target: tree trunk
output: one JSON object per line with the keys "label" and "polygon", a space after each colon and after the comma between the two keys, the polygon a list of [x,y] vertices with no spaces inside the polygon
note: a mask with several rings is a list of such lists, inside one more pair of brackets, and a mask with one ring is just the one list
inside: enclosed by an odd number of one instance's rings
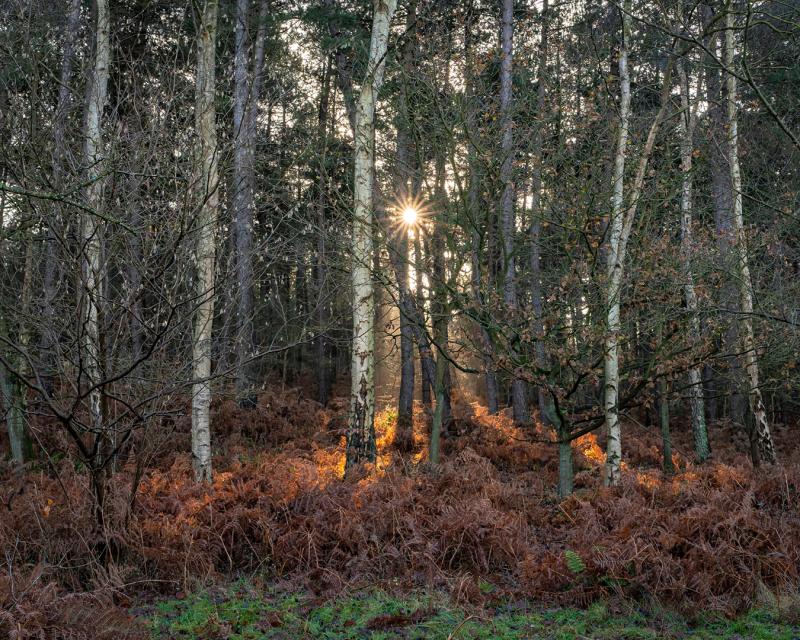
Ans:
{"label": "tree trunk", "polygon": [[[409,285],[409,248],[408,235],[412,229],[404,225],[386,224],[389,241],[389,249],[393,256],[398,287],[398,303],[400,327],[400,381],[398,395],[398,412],[394,443],[400,450],[410,450],[413,444],[413,404],[415,371],[413,355],[413,336],[412,317],[408,312],[411,305]],[[416,23],[415,2],[410,2],[406,18],[406,38],[402,51],[403,78],[400,87],[400,105],[397,124],[395,180],[395,201],[401,207],[410,205],[415,194],[409,193],[410,166],[412,161],[411,152],[410,117],[408,95],[408,81],[414,69],[415,32],[414,28]]]}
{"label": "tree trunk", "polygon": [[[12,462],[20,466],[31,458],[31,445],[25,419],[25,396],[27,388],[19,376],[24,375],[28,371],[27,362],[12,349],[3,349],[8,362],[17,364],[9,367],[0,366],[0,392],[2,393]],[[28,343],[28,332],[25,323],[29,317],[30,307],[32,267],[32,243],[26,232],[25,236],[26,248],[26,261],[22,297],[22,308],[19,314],[19,338],[20,346],[25,349]],[[0,193],[0,229],[4,228],[5,218],[6,192]],[[6,340],[10,340],[8,324],[5,317],[0,314],[0,336]],[[4,238],[0,238],[0,254],[5,255]],[[0,177],[5,178],[5,168]]]}
{"label": "tree trunk", "polygon": [[352,245],[353,327],[351,369],[351,415],[347,432],[345,473],[361,462],[375,460],[376,452],[374,421],[374,292],[371,272],[373,257],[373,205],[375,118],[376,99],[382,83],[391,21],[398,0],[375,0],[370,48],[367,69],[356,106],[355,135],[354,207]]}
{"label": "tree trunk", "polygon": [[[747,375],[747,388],[749,404],[754,423],[751,432],[752,450],[754,454],[753,462],[756,466],[759,462],[776,463],[776,456],[761,392],[759,380],[760,375],[756,349],[753,321],[753,292],[749,264],[746,233],[744,226],[742,187],[738,153],[737,101],[737,79],[732,73],[727,73],[727,84],[726,108],[728,139],[728,157],[733,195],[732,221],[734,228],[734,240],[737,262],[739,295],[742,314],[740,325],[740,336],[745,370]],[[734,69],[734,15],[729,6],[726,15],[725,44],[724,50],[725,68]]]}
{"label": "tree trunk", "polygon": [[[475,74],[473,59],[472,34],[476,20],[465,23],[464,34],[465,59],[467,68],[465,74],[467,106],[466,125],[468,137],[469,188],[467,196],[470,223],[473,227],[471,254],[471,285],[473,298],[479,314],[483,317],[485,303],[482,291],[481,237],[481,218],[485,218],[480,206],[479,193],[481,177],[478,171],[478,160],[475,146],[472,142],[473,138],[478,135],[477,120],[477,108],[474,84]],[[499,395],[494,360],[494,347],[485,321],[481,320],[478,324],[480,347],[485,379],[487,411],[491,415],[496,414],[499,408]]]}
{"label": "tree trunk", "polygon": [[[543,159],[543,146],[546,103],[546,73],[548,38],[548,0],[544,0],[541,11],[542,21],[542,28],[538,71],[537,112],[539,120],[533,142],[532,205],[531,209],[530,244],[531,294],[533,312],[532,333],[535,339],[535,361],[540,377],[546,368],[547,362],[544,343],[543,304],[541,266],[541,235],[543,212],[541,203]],[[548,402],[547,391],[543,384],[538,384],[538,398],[539,414],[542,421],[547,423],[549,412],[547,408]]]}
{"label": "tree trunk", "polygon": [[669,404],[668,385],[666,380],[663,376],[658,378],[657,387],[657,395],[659,423],[662,439],[663,468],[666,475],[673,475],[675,470],[672,458],[672,447],[670,429],[670,419]]}
{"label": "tree trunk", "polygon": [[[677,62],[680,84],[682,113],[678,119],[680,142],[682,187],[681,192],[681,260],[684,282],[684,297],[689,318],[689,335],[695,345],[700,339],[700,324],[697,308],[697,297],[695,291],[692,264],[693,247],[692,234],[693,188],[692,158],[693,148],[693,134],[696,122],[696,113],[690,99],[688,75],[681,59]],[[692,427],[696,456],[702,462],[707,460],[710,454],[706,424],[702,380],[702,373],[700,365],[694,365],[689,370],[690,398]]]}
{"label": "tree trunk", "polygon": [[[416,279],[416,287],[415,296],[410,296],[409,303],[409,313],[412,320],[411,325],[417,342],[422,372],[421,379],[422,389],[421,393],[423,404],[429,408],[431,404],[431,390],[434,384],[434,370],[435,366],[426,329],[424,308],[423,285],[419,276]],[[355,139],[356,131],[356,105],[352,85],[352,73],[342,49],[337,49],[334,58],[337,69],[337,77],[349,123]],[[419,275],[422,260],[421,250],[418,233],[414,238],[416,271]],[[329,32],[331,37],[336,38],[341,35],[335,22],[329,21]],[[419,190],[419,176],[417,171],[413,178],[411,191],[416,194]],[[334,9],[334,0],[325,0],[325,6],[329,9]],[[378,188],[377,184],[373,183],[373,198],[377,197]]]}
{"label": "tree trunk", "polygon": [[195,101],[196,155],[195,197],[197,242],[196,249],[196,305],[193,346],[192,433],[192,453],[195,478],[197,482],[212,482],[211,435],[210,429],[212,332],[215,286],[215,240],[218,211],[218,152],[215,119],[215,52],[218,6],[218,0],[205,0],[198,37]]}
{"label": "tree trunk", "polygon": [[240,402],[247,406],[253,406],[254,382],[252,357],[254,350],[253,321],[253,290],[252,231],[255,212],[254,194],[255,190],[255,141],[266,33],[267,0],[262,0],[260,10],[251,71],[250,50],[248,44],[249,0],[237,0],[235,32],[233,131],[234,143],[232,200],[234,221],[237,286],[236,358],[237,362],[236,391]]}
{"label": "tree trunk", "polygon": [[427,332],[425,309],[424,284],[422,278],[425,262],[422,252],[422,244],[418,234],[414,236],[414,254],[416,279],[415,283],[416,287],[414,305],[416,312],[416,328],[417,340],[421,369],[421,396],[423,405],[427,408],[431,408],[432,400],[432,390],[435,385],[435,365]]}
{"label": "tree trunk", "polygon": [[572,494],[574,485],[573,454],[571,444],[571,436],[568,426],[563,423],[562,417],[556,414],[550,421],[556,423],[559,442],[558,446],[559,452],[559,480],[558,489],[560,498],[566,498]]}
{"label": "tree trunk", "polygon": [[673,56],[669,59],[662,83],[659,109],[650,127],[636,170],[627,206],[624,197],[624,176],[630,112],[630,78],[628,68],[628,49],[630,30],[630,0],[626,0],[622,18],[623,36],[619,62],[620,78],[620,100],[618,140],[613,173],[612,217],[607,250],[607,326],[604,357],[604,409],[608,434],[604,483],[608,486],[617,485],[620,480],[621,458],[621,433],[619,419],[619,337],[621,329],[620,308],[625,256],[643,186],[648,163],[654,147],[657,134],[668,106],[671,87]]}
{"label": "tree trunk", "polygon": [[[429,280],[432,284],[433,296],[431,307],[431,314],[434,344],[438,352],[436,359],[434,391],[436,402],[431,428],[429,459],[432,464],[438,464],[440,455],[440,440],[443,427],[447,425],[451,418],[449,364],[448,354],[450,310],[446,285],[447,277],[444,257],[445,247],[444,230],[442,221],[438,216],[433,221],[433,227],[431,247],[433,268],[429,275]],[[445,173],[444,155],[437,148],[436,169],[436,182],[434,199],[440,215],[446,211],[446,195],[444,187]]]}
{"label": "tree trunk", "polygon": [[317,207],[317,258],[315,271],[316,289],[317,336],[315,342],[317,362],[317,400],[324,406],[328,404],[331,382],[330,350],[327,333],[329,296],[325,289],[327,281],[326,254],[328,193],[327,171],[328,125],[331,81],[333,69],[331,57],[326,60],[323,72],[319,107],[317,136],[321,154],[319,163],[317,181],[318,196]]}
{"label": "tree trunk", "polygon": [[618,403],[619,383],[619,362],[618,345],[620,330],[620,298],[624,255],[619,254],[624,227],[624,179],[629,123],[630,97],[630,79],[628,67],[628,49],[630,30],[630,16],[631,0],[625,0],[622,16],[622,41],[619,54],[620,99],[617,144],[613,169],[611,206],[612,206],[607,257],[607,271],[606,330],[604,364],[604,408],[607,433],[607,445],[604,483],[608,486],[618,485],[620,479],[621,449],[621,434]]}
{"label": "tree trunk", "polygon": [[[58,337],[55,327],[55,304],[58,276],[61,267],[58,257],[58,235],[63,226],[64,217],[60,206],[55,202],[52,214],[47,225],[43,271],[43,315],[42,330],[39,341],[45,389],[50,394],[53,380],[56,373],[56,355],[54,351],[57,345]],[[72,75],[81,17],[81,0],[70,0],[63,48],[58,96],[53,126],[53,152],[52,167],[54,188],[58,193],[63,187],[67,150],[66,134],[72,98]]]}
{"label": "tree trunk", "polygon": [[[502,11],[501,42],[502,52],[500,74],[500,106],[502,121],[502,140],[501,144],[502,164],[500,170],[500,180],[503,185],[501,208],[503,243],[503,263],[504,273],[503,284],[504,302],[513,315],[517,307],[516,277],[514,252],[515,248],[515,230],[513,167],[514,158],[512,102],[513,76],[513,0],[503,0]],[[516,424],[526,424],[529,420],[524,380],[514,376],[512,383],[512,404],[514,420]],[[510,349],[512,363],[516,366],[516,349],[513,345]]]}
{"label": "tree trunk", "polygon": [[[101,347],[100,321],[101,315],[100,307],[105,283],[105,269],[102,263],[101,228],[94,213],[84,213],[81,217],[82,283],[79,301],[82,315],[82,361],[79,373],[85,376],[92,430],[101,443],[96,449],[98,455],[93,463],[97,466],[103,465],[103,454],[108,451],[108,435],[105,430],[101,384],[104,359]],[[103,114],[107,101],[107,90],[111,58],[110,35],[110,18],[107,0],[95,0],[95,46],[92,73],[87,91],[84,160],[87,167],[87,179],[86,198],[88,206],[93,212],[100,212],[103,207]]]}
{"label": "tree trunk", "polygon": [[[715,64],[711,56],[706,56],[707,78],[706,82],[709,126],[709,164],[714,215],[716,246],[719,258],[719,270],[724,273],[734,273],[737,269],[734,243],[735,237],[733,215],[733,192],[729,162],[728,139],[726,134],[725,93],[722,80],[723,71]],[[727,374],[723,375],[709,366],[709,379],[712,392],[728,398],[727,407],[728,415],[735,424],[743,427],[746,423],[746,399],[740,391],[745,386],[741,366],[741,356],[736,353],[739,342],[738,323],[726,318],[727,327],[720,346],[728,355],[723,360]],[[719,304],[735,312],[740,311],[735,282],[730,279],[724,283],[719,293]],[[705,45],[713,51],[717,48],[719,36],[719,24],[710,5],[703,5],[705,27],[712,32]],[[722,414],[725,415],[726,403],[722,402]],[[711,416],[719,412],[711,411]]]}

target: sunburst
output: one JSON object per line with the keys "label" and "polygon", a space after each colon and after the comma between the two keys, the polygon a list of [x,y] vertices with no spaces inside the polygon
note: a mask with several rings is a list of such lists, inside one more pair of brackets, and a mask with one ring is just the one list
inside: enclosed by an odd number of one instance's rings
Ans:
{"label": "sunburst", "polygon": [[420,199],[410,197],[398,201],[393,208],[395,215],[395,225],[397,232],[417,232],[423,225],[428,214],[426,206]]}

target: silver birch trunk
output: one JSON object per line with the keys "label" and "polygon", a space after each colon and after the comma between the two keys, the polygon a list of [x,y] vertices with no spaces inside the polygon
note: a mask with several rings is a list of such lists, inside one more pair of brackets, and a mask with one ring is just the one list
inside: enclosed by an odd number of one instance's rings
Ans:
{"label": "silver birch trunk", "polygon": [[[751,441],[753,448],[754,463],[765,462],[776,463],[776,455],[761,392],[759,379],[760,375],[756,349],[753,321],[753,293],[743,215],[742,185],[738,151],[737,106],[737,81],[735,75],[727,72],[726,77],[727,84],[726,109],[728,132],[728,142],[727,146],[733,196],[731,217],[734,229],[734,239],[737,261],[739,297],[742,314],[740,337],[745,369],[749,404],[754,423],[752,428]],[[734,39],[734,15],[729,6],[726,15],[725,44],[724,50],[725,68],[734,69],[735,48]]]}
{"label": "silver birch trunk", "polygon": [[612,217],[610,224],[607,251],[607,293],[606,303],[607,325],[604,356],[604,409],[608,436],[604,482],[608,486],[619,485],[621,464],[621,431],[619,419],[619,339],[621,328],[620,304],[626,252],[644,182],[648,163],[654,147],[657,134],[668,106],[672,72],[673,58],[668,61],[661,89],[661,105],[652,123],[638,162],[630,194],[625,205],[624,180],[630,113],[630,76],[628,66],[628,47],[630,32],[630,0],[626,0],[622,13],[623,39],[619,60],[620,82],[620,100],[618,137],[613,172]]}
{"label": "silver birch trunk", "polygon": [[608,486],[617,485],[620,481],[621,449],[621,433],[618,408],[619,376],[619,360],[618,345],[620,329],[620,298],[624,256],[620,251],[624,225],[624,177],[629,126],[630,94],[630,77],[628,67],[628,43],[630,31],[630,0],[626,0],[622,13],[622,44],[619,56],[620,98],[617,143],[613,169],[610,228],[607,255],[607,274],[606,331],[604,361],[604,408],[607,433],[607,445],[604,484]]}
{"label": "silver birch trunk", "polygon": [[375,121],[376,99],[382,83],[388,44],[390,23],[397,5],[397,0],[375,0],[372,30],[367,70],[356,105],[355,130],[354,211],[353,218],[352,249],[353,328],[351,368],[351,407],[346,446],[346,472],[361,462],[375,460],[376,454],[374,423],[374,303],[374,294],[371,270],[373,261],[373,204]]}
{"label": "silver birch trunk", "polygon": [[[693,244],[692,233],[693,198],[693,180],[692,167],[693,135],[696,123],[695,105],[692,105],[689,90],[689,79],[682,60],[678,60],[677,67],[680,83],[681,115],[678,119],[680,146],[682,180],[680,208],[681,212],[681,239],[680,252],[684,283],[683,287],[684,297],[689,318],[689,334],[692,342],[697,343],[700,339],[700,323],[698,312],[692,265]],[[697,365],[690,368],[688,373],[692,428],[696,455],[701,462],[707,460],[710,454],[705,415],[701,367]]]}
{"label": "silver birch trunk", "polygon": [[[84,213],[81,220],[82,262],[82,287],[80,304],[82,313],[82,339],[81,372],[86,377],[91,424],[96,436],[104,440],[101,389],[102,363],[100,327],[100,306],[105,276],[102,261],[101,231],[94,213]],[[107,89],[111,59],[110,34],[110,16],[107,0],[95,0],[95,46],[92,72],[87,92],[84,158],[87,169],[87,183],[86,196],[88,207],[94,212],[100,212],[103,204],[103,114],[107,101]],[[105,445],[101,445],[98,451],[101,456]]]}
{"label": "silver birch trunk", "polygon": [[193,352],[192,425],[192,454],[195,479],[199,482],[211,482],[212,476],[210,417],[211,393],[210,381],[213,313],[214,309],[215,243],[218,209],[218,187],[217,142],[215,120],[215,51],[218,5],[218,0],[205,0],[198,37],[195,106],[196,148],[196,173],[194,186],[196,190],[196,289],[197,305],[194,321]]}

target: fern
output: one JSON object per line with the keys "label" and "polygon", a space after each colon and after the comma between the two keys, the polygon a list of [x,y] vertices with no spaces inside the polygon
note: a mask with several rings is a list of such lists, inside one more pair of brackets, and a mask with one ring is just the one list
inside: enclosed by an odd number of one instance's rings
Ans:
{"label": "fern", "polygon": [[577,575],[585,571],[586,567],[585,563],[577,553],[569,549],[564,551],[565,562],[570,572]]}

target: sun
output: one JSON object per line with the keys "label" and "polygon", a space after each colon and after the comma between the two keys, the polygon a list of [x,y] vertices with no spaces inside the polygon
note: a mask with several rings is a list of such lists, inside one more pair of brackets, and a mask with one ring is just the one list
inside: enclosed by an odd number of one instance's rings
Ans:
{"label": "sun", "polygon": [[420,199],[413,197],[406,197],[396,201],[393,208],[392,225],[395,233],[410,234],[415,234],[423,231],[429,212],[425,203]]}
{"label": "sun", "polygon": [[402,216],[403,222],[406,226],[411,227],[415,226],[418,220],[419,214],[416,208],[412,206],[406,206],[402,212]]}

